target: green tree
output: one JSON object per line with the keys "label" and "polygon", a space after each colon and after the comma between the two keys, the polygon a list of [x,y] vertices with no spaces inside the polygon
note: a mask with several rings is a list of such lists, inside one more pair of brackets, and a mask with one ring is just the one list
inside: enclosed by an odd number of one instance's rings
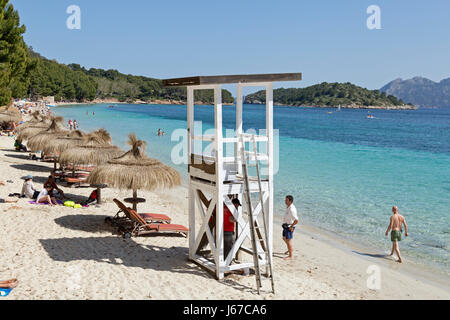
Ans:
{"label": "green tree", "polygon": [[29,79],[28,75],[32,66],[28,64],[29,57],[27,47],[22,36],[26,30],[25,26],[20,24],[20,19],[18,13],[10,3],[9,5],[9,0],[0,0],[0,105],[9,104],[13,96],[19,97],[25,94],[27,89],[27,83]]}

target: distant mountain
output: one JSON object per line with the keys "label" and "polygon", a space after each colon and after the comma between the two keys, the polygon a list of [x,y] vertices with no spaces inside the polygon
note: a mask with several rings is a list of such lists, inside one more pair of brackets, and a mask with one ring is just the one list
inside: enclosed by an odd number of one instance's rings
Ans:
{"label": "distant mountain", "polygon": [[[390,95],[382,93],[378,90],[370,90],[348,83],[329,83],[326,82],[305,88],[278,89],[274,90],[274,103],[279,105],[296,106],[329,107],[336,107],[340,105],[343,108],[366,108],[395,109],[413,109],[417,107],[406,105],[402,100]],[[265,91],[260,91],[246,96],[245,103],[252,104],[264,104],[266,98]]]}
{"label": "distant mountain", "polygon": [[396,79],[379,90],[389,95],[392,95],[408,103],[410,103],[420,107],[450,107],[450,78],[445,79],[438,83],[422,77],[416,77],[408,80]]}

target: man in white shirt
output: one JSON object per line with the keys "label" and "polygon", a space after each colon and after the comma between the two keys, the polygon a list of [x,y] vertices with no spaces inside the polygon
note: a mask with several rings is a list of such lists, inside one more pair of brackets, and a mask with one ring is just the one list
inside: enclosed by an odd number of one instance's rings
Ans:
{"label": "man in white shirt", "polygon": [[287,246],[288,250],[285,254],[288,254],[288,257],[284,258],[285,260],[293,258],[293,249],[292,244],[293,234],[295,230],[295,225],[299,224],[299,220],[296,208],[293,203],[294,201],[293,196],[286,196],[285,202],[287,207],[286,212],[283,219],[283,239]]}

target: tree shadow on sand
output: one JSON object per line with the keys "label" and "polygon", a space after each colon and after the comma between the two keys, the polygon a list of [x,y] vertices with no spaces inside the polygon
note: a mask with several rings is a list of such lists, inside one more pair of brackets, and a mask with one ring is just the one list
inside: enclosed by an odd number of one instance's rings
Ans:
{"label": "tree shadow on sand", "polygon": [[135,243],[132,239],[126,240],[119,237],[93,237],[91,238],[73,238],[51,239],[44,239],[40,240],[43,247],[54,261],[63,262],[79,261],[83,260],[118,265],[122,265],[128,267],[136,267],[146,269],[152,269],[158,271],[168,271],[180,273],[186,273],[205,277],[207,273],[188,261],[188,248],[182,247],[175,247],[167,248],[151,245],[142,245]]}

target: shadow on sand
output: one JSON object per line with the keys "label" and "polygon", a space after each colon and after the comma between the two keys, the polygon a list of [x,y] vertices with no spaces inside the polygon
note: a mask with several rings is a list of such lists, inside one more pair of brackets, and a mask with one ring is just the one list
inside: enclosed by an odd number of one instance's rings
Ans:
{"label": "shadow on sand", "polygon": [[[215,279],[214,275],[192,262],[188,261],[189,248],[185,247],[176,247],[166,248],[153,245],[142,245],[135,242],[131,239],[124,240],[120,235],[114,235],[103,237],[79,238],[45,239],[40,240],[43,247],[54,261],[67,262],[81,260],[86,260],[132,267],[139,267],[145,269],[151,269],[159,271],[168,271],[180,273],[185,273],[208,278]],[[55,219],[55,223],[67,229],[96,233],[108,232],[115,233],[115,229],[103,221],[108,216],[88,215],[71,215]],[[238,280],[238,276],[234,274],[229,274],[221,283],[237,290],[255,293],[257,289],[241,284]],[[158,237],[182,237],[181,235],[173,234],[154,234],[146,236],[147,238]]]}
{"label": "shadow on sand", "polygon": [[[114,230],[112,227],[105,223],[105,218],[109,216],[89,215],[83,215],[77,214],[75,215],[70,215],[55,219],[55,223],[64,228],[73,230],[77,231],[81,231],[95,233],[111,232]],[[84,210],[82,209],[73,209],[76,210]]]}
{"label": "shadow on sand", "polygon": [[48,167],[38,165],[28,164],[21,164],[19,165],[11,165],[11,167],[16,169],[25,171],[32,172],[46,173],[49,175],[52,171],[52,169]]}
{"label": "shadow on sand", "polygon": [[[29,160],[29,155],[27,154],[21,153],[17,153],[15,154],[5,154],[5,157],[18,159],[25,160]],[[9,149],[8,151],[10,151]]]}
{"label": "shadow on sand", "polygon": [[383,259],[390,260],[390,256],[387,254],[377,254],[363,253],[356,251],[353,250],[352,252],[362,256],[365,256],[373,258]]}
{"label": "shadow on sand", "polygon": [[136,243],[132,240],[125,240],[119,237],[93,237],[91,238],[74,238],[48,239],[40,240],[43,247],[54,261],[67,262],[84,260],[130,267],[135,267],[160,271],[168,271],[203,276],[208,275],[208,273],[194,266],[188,262],[188,248],[180,247],[175,247],[167,248],[150,245],[141,245]]}

